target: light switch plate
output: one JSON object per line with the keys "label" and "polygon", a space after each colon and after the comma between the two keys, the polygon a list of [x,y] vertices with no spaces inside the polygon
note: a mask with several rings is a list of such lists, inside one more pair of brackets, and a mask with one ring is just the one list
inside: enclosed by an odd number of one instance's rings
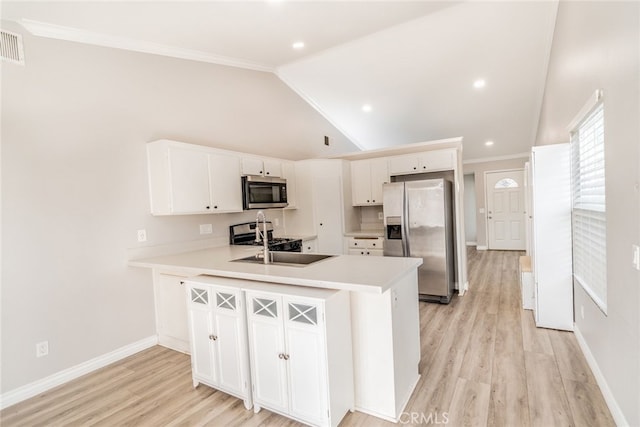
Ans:
{"label": "light switch plate", "polygon": [[145,242],[147,239],[146,230],[144,229],[140,229],[142,230],[137,230],[137,241],[140,242]]}
{"label": "light switch plate", "polygon": [[199,224],[200,234],[211,234],[212,232],[212,224]]}
{"label": "light switch plate", "polygon": [[640,246],[638,245],[632,245],[633,255],[633,263],[634,267],[636,270],[640,270]]}

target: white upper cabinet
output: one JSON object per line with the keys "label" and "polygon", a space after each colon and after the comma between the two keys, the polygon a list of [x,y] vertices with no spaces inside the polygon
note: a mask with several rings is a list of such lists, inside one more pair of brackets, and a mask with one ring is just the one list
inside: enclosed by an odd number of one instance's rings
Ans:
{"label": "white upper cabinet", "polygon": [[241,180],[239,174],[240,161],[237,157],[229,155],[211,154],[209,157],[209,165],[211,188],[211,203],[210,208],[212,212],[238,212],[243,210],[242,199]]}
{"label": "white upper cabinet", "polygon": [[266,176],[269,177],[283,177],[283,167],[282,162],[275,159],[265,159],[254,157],[244,157],[242,160],[242,175]]}
{"label": "white upper cabinet", "polygon": [[240,173],[240,157],[204,147],[165,140],[148,143],[147,148],[151,214],[158,215],[194,214],[242,211],[242,195]]}
{"label": "white upper cabinet", "polygon": [[169,178],[170,206],[171,213],[178,214],[201,212],[206,212],[210,202],[209,154],[200,150],[185,149],[177,147],[168,147],[169,172],[170,176]]}
{"label": "white upper cabinet", "polygon": [[444,149],[442,150],[436,150],[407,155],[388,157],[389,176],[397,175],[437,171],[450,170],[455,169],[456,161],[456,149]]}
{"label": "white upper cabinet", "polygon": [[297,209],[297,181],[296,176],[295,163],[290,161],[286,161],[282,163],[282,176],[287,182],[287,197],[288,205],[286,209]]}
{"label": "white upper cabinet", "polygon": [[375,159],[360,160],[351,162],[352,203],[353,206],[382,205],[382,188],[383,184],[389,182],[389,175],[388,171],[387,158],[379,158]]}

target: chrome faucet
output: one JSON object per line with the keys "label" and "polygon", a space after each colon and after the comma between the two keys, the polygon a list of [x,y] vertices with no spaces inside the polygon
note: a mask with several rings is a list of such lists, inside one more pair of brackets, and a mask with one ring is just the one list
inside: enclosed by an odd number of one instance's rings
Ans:
{"label": "chrome faucet", "polygon": [[[263,249],[263,260],[264,264],[270,264],[270,255],[268,245],[267,221],[264,213],[261,210],[257,213],[255,230],[256,234],[256,239],[255,237],[256,242],[260,242],[260,238],[262,235]],[[260,218],[262,218],[263,230],[261,233],[259,226]]]}

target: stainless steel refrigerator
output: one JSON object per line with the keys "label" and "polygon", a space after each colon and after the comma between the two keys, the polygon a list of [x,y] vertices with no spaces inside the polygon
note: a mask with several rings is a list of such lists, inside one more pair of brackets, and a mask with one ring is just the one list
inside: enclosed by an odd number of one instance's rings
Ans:
{"label": "stainless steel refrigerator", "polygon": [[452,189],[451,182],[444,179],[428,179],[426,180],[388,183],[383,185],[383,207],[385,238],[384,245],[384,256],[398,256],[423,258],[423,263],[418,270],[419,300],[449,303],[454,290],[454,245],[453,222]]}

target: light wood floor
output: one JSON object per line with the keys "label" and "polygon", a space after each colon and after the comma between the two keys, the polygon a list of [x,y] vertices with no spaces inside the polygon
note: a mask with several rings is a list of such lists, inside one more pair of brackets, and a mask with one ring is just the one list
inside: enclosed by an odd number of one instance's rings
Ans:
{"label": "light wood floor", "polygon": [[[420,365],[421,378],[401,420],[403,424],[426,425],[439,423],[454,426],[606,426],[615,425],[589,368],[572,333],[535,328],[531,311],[521,310],[517,270],[519,252],[477,251],[469,249],[470,292],[446,305],[420,303],[422,359]],[[192,388],[189,356],[157,346],[6,409],[0,413],[0,425],[5,426],[80,426],[95,425],[110,426],[133,425],[151,426],[180,425],[237,426],[293,426],[299,424],[263,409],[258,415],[244,409],[242,401],[201,385],[196,389]],[[347,414],[340,426],[391,426],[395,425],[358,412]]]}

